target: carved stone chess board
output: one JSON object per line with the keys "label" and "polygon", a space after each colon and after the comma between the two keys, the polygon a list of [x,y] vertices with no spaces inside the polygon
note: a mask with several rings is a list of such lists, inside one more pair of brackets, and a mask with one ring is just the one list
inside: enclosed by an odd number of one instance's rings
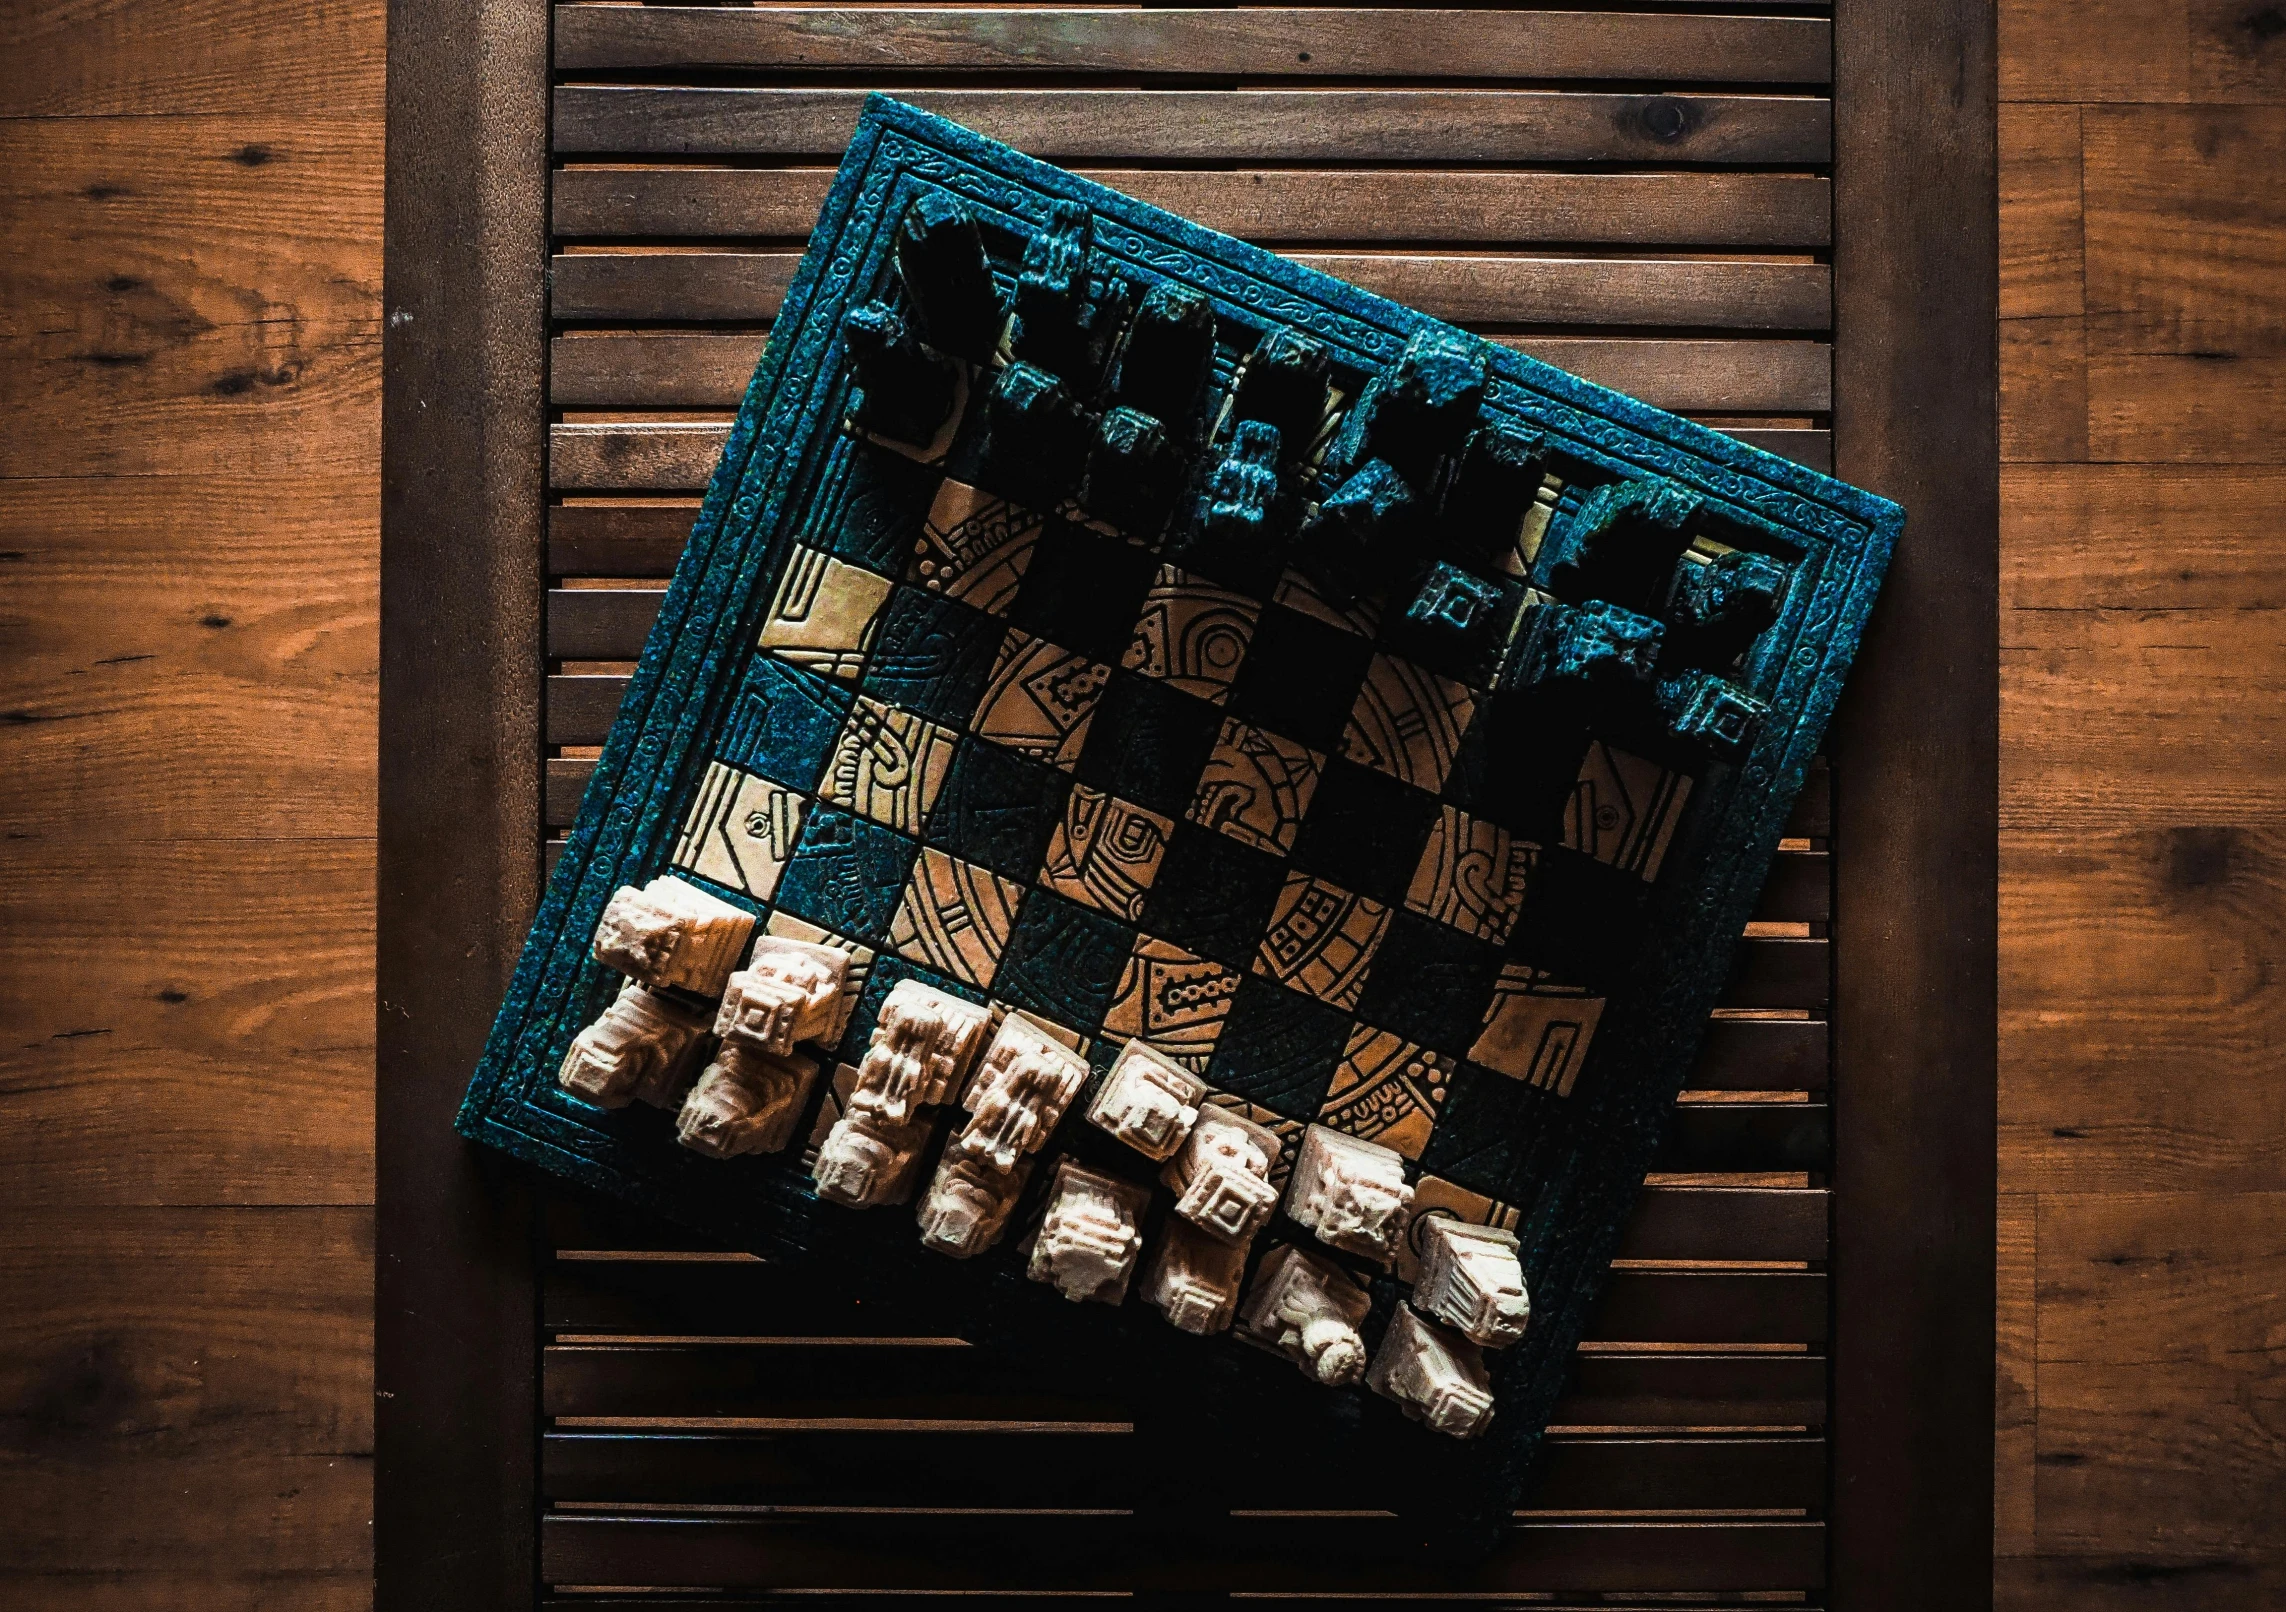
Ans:
{"label": "carved stone chess board", "polygon": [[[1264,1396],[1294,1417],[1395,1416],[1361,1387],[1322,1388],[1233,1333],[1188,1339],[1143,1300],[1172,1199],[1156,1163],[1083,1119],[1122,1048],[1138,1038],[1280,1144],[1271,1181],[1283,1191],[1313,1123],[1401,1158],[1416,1233],[1437,1216],[1514,1232],[1532,1301],[1529,1330],[1490,1359],[1491,1434],[1466,1446],[1417,1437],[1466,1479],[1442,1510],[1489,1517],[1509,1504],[1838,689],[1902,516],[1892,505],[876,98],[853,139],[554,878],[460,1119],[465,1134],[754,1248],[953,1305],[1019,1343],[1170,1350],[1210,1390]],[[568,1045],[624,983],[590,949],[613,892],[666,873],[753,918],[753,934],[841,951],[838,1010],[810,1014],[802,1071],[772,1075],[804,1105],[782,1151],[723,1159],[677,1145],[673,1112],[592,1106],[557,1083]],[[894,989],[907,980],[1030,1022],[1086,1061],[1091,1083],[1036,1153],[1002,1242],[965,1264],[922,1248],[911,1208],[821,1205],[810,1176]],[[1025,1272],[1057,1181],[1074,1172],[1143,1233],[1124,1304],[1071,1306]],[[1372,1296],[1363,1338],[1381,1341],[1421,1270],[1422,1238],[1408,1233],[1385,1262],[1315,1237],[1282,1208],[1244,1257],[1297,1245]],[[1406,1312],[1400,1333],[1431,1332],[1472,1363],[1476,1347]],[[962,282],[958,243],[973,237],[991,268]]]}

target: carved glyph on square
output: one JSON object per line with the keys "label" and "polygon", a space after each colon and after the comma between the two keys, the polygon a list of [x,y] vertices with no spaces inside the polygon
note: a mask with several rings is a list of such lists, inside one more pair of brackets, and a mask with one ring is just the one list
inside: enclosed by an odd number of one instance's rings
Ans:
{"label": "carved glyph on square", "polygon": [[1354,1008],[1388,926],[1388,909],[1327,881],[1297,872],[1288,874],[1252,966],[1253,972],[1347,1011]]}
{"label": "carved glyph on square", "polygon": [[1225,1023],[1240,977],[1221,965],[1198,958],[1171,943],[1146,936],[1139,937],[1125,967],[1103,1026],[1108,1035],[1140,1038],[1195,1072],[1202,1072]]}
{"label": "carved glyph on square", "polygon": [[791,858],[805,809],[804,797],[792,789],[718,763],[709,763],[670,857],[671,864],[762,900],[773,897],[785,865]]}
{"label": "carved glyph on square", "polygon": [[1028,509],[964,483],[949,479],[940,483],[906,573],[908,581],[993,614],[1004,615],[1012,603],[1044,526],[1041,517]]}
{"label": "carved glyph on square", "polygon": [[1558,983],[1528,964],[1511,961],[1502,967],[1479,1037],[1468,1053],[1470,1061],[1564,1097],[1570,1094],[1600,1020],[1605,1000],[1580,986]]}
{"label": "carved glyph on square", "polygon": [[1343,737],[1343,753],[1351,760],[1433,793],[1441,790],[1473,713],[1473,697],[1465,686],[1387,654],[1376,653],[1361,686]]}
{"label": "carved glyph on square", "polygon": [[981,988],[990,985],[1011,932],[1022,888],[976,865],[959,860],[931,847],[920,851],[890,927],[889,945],[901,955]]}
{"label": "carved glyph on square", "polygon": [[860,696],[843,724],[820,787],[820,798],[889,827],[917,836],[953,762],[959,736],[911,712]]}
{"label": "carved glyph on square", "polygon": [[1223,702],[1243,660],[1261,607],[1254,600],[1195,578],[1173,566],[1162,566],[1148,591],[1135,633],[1123,657],[1122,666],[1165,681],[1187,693],[1218,704]]}
{"label": "carved glyph on square", "polygon": [[853,681],[859,674],[881,609],[893,588],[889,579],[836,560],[819,550],[795,548],[759,635],[760,647],[793,664],[820,674]]}
{"label": "carved glyph on square", "polygon": [[1111,674],[1108,667],[1012,629],[1000,647],[988,685],[979,702],[972,728],[980,737],[1069,772],[1078,759],[1092,715]]}
{"label": "carved glyph on square", "polygon": [[1064,813],[1055,825],[1038,877],[1042,886],[1131,923],[1139,920],[1145,896],[1157,874],[1174,827],[1171,820],[1132,803],[1078,784],[1067,795]]}
{"label": "carved glyph on square", "polygon": [[1252,847],[1278,856],[1290,852],[1322,771],[1323,758],[1306,747],[1231,718],[1224,721],[1186,813],[1190,821],[1214,829]]}
{"label": "carved glyph on square", "polygon": [[1692,779],[1598,740],[1591,744],[1565,812],[1564,831],[1566,845],[1648,880],[1656,878],[1690,795]]}
{"label": "carved glyph on square", "polygon": [[1361,1024],[1354,1029],[1317,1118],[1320,1124],[1385,1147],[1407,1158],[1418,1158],[1426,1145],[1447,1092],[1453,1059],[1412,1044],[1392,1033]]}
{"label": "carved glyph on square", "polygon": [[1506,941],[1521,910],[1537,848],[1489,820],[1472,816],[1448,804],[1441,808],[1407,892],[1408,908],[1498,945]]}

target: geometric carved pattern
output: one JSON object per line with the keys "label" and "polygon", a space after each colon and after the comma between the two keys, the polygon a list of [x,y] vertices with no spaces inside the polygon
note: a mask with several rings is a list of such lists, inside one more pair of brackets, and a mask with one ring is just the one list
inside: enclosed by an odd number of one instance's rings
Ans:
{"label": "geometric carved pattern", "polygon": [[1598,740],[1591,744],[1564,814],[1564,844],[1649,881],[1656,877],[1690,793],[1692,779]]}
{"label": "geometric carved pattern", "polygon": [[1090,718],[1111,674],[1108,667],[1012,629],[1000,647],[987,688],[979,701],[972,728],[981,737],[1067,771],[1076,763],[1087,735]]}
{"label": "geometric carved pattern", "polygon": [[1387,1146],[1410,1160],[1420,1157],[1446,1096],[1453,1060],[1409,1043],[1393,1033],[1360,1024],[1353,1031],[1318,1117],[1319,1124]]}
{"label": "geometric carved pattern", "polygon": [[899,954],[983,989],[991,984],[1012,928],[1023,888],[932,848],[922,849],[889,928],[888,941]]}
{"label": "geometric carved pattern", "polygon": [[1242,978],[1216,963],[1202,960],[1165,941],[1143,936],[1137,941],[1105,1021],[1105,1034],[1121,1038],[1138,1037],[1196,1072],[1202,1072],[1228,1017],[1232,997]]}
{"label": "geometric carved pattern", "polygon": [[1527,964],[1512,961],[1501,970],[1480,1036],[1468,1053],[1470,1061],[1561,1096],[1568,1096],[1585,1058],[1605,1002],[1578,986],[1559,984]]}
{"label": "geometric carved pattern", "polygon": [[1259,850],[1281,855],[1292,849],[1322,768],[1324,758],[1298,744],[1228,717],[1223,723],[1215,748],[1208,759],[1187,812],[1190,821],[1213,828]]}
{"label": "geometric carved pattern", "polygon": [[1220,705],[1244,657],[1260,608],[1253,599],[1211,585],[1170,566],[1161,568],[1146,595],[1143,610],[1121,665],[1167,681],[1181,690]]}
{"label": "geometric carved pattern", "polygon": [[1445,804],[1428,841],[1406,897],[1407,907],[1496,944],[1506,941],[1520,911],[1537,846],[1514,839],[1506,829]]}
{"label": "geometric carved pattern", "polygon": [[670,860],[672,864],[764,901],[771,898],[793,850],[802,820],[804,803],[797,791],[718,763],[710,763],[687,813]]}
{"label": "geometric carved pattern", "polygon": [[959,736],[912,713],[860,695],[844,725],[820,786],[820,798],[917,837],[953,762]]}
{"label": "geometric carved pattern", "polygon": [[905,576],[927,589],[996,615],[1004,615],[1019,586],[1044,523],[1039,516],[1002,498],[949,478],[939,485]]}
{"label": "geometric carved pattern", "polygon": [[1167,819],[1124,800],[1075,784],[1052,835],[1039,876],[1041,885],[1131,923],[1140,919],[1145,894],[1158,870],[1174,825]]}
{"label": "geometric carved pattern", "polygon": [[1474,700],[1465,686],[1388,655],[1376,653],[1360,690],[1342,741],[1346,756],[1432,793],[1441,790],[1471,718]]}
{"label": "geometric carved pattern", "polygon": [[1289,875],[1252,966],[1254,972],[1346,1011],[1354,1008],[1375,954],[1388,927],[1389,913],[1383,905],[1297,871]]}
{"label": "geometric carved pattern", "polygon": [[852,680],[860,671],[877,616],[893,585],[887,579],[843,563],[818,550],[797,547],[788,560],[787,568],[759,636],[760,647],[815,673]]}

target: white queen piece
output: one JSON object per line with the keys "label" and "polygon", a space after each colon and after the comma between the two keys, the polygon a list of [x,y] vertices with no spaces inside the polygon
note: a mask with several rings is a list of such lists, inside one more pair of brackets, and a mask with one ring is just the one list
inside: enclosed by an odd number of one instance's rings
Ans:
{"label": "white queen piece", "polygon": [[1184,1144],[1162,1171],[1161,1180],[1178,1194],[1173,1213],[1209,1235],[1240,1246],[1252,1241],[1277,1206],[1278,1193],[1269,1178],[1282,1149],[1277,1135],[1266,1127],[1220,1107],[1209,1106],[1199,1109],[1197,1121]]}
{"label": "white queen piece", "polygon": [[605,1109],[618,1109],[639,1098],[659,1107],[672,1107],[680,1099],[695,1067],[707,1025],[704,1014],[629,980],[602,1016],[575,1036],[559,1069],[559,1084],[575,1096]]}
{"label": "white queen piece", "polygon": [[961,1101],[970,1117],[949,1146],[952,1151],[1001,1171],[1012,1170],[1018,1158],[1041,1149],[1088,1078],[1087,1062],[1025,1018],[1013,1014],[1002,1023]]}
{"label": "white queen piece", "polygon": [[1288,1188],[1286,1206],[1288,1215],[1330,1246],[1387,1264],[1409,1219],[1414,1191],[1404,1179],[1402,1156],[1384,1146],[1313,1124],[1306,1132]]}
{"label": "white queen piece", "polygon": [[719,996],[754,928],[754,916],[673,876],[660,876],[640,888],[624,885],[613,895],[597,925],[592,946],[595,959],[652,988],[678,988],[709,999]]}
{"label": "white queen piece", "polygon": [[1370,1310],[1371,1298],[1363,1286],[1331,1261],[1292,1245],[1279,1245],[1264,1257],[1239,1314],[1242,1333],[1289,1357],[1321,1383],[1337,1387],[1357,1381],[1366,1366],[1366,1350],[1358,1327]]}
{"label": "white queen piece", "polygon": [[899,982],[884,999],[848,1105],[852,1112],[865,1112],[884,1124],[899,1125],[909,1122],[919,1108],[950,1102],[970,1072],[990,1030],[990,1010],[910,978]]}
{"label": "white queen piece", "polygon": [[1413,1232],[1422,1260],[1411,1302],[1426,1315],[1453,1327],[1472,1342],[1487,1348],[1504,1348],[1522,1338],[1530,1318],[1530,1303],[1518,1254],[1519,1240],[1511,1230],[1468,1223],[1440,1215],[1426,1219]]}
{"label": "white queen piece", "polygon": [[1495,1405],[1482,1353],[1474,1344],[1423,1319],[1401,1303],[1392,1319],[1366,1378],[1369,1389],[1397,1403],[1405,1414],[1438,1432],[1461,1439],[1476,1437],[1490,1423]]}
{"label": "white queen piece", "polygon": [[1206,1086],[1196,1075],[1139,1039],[1129,1040],[1112,1065],[1086,1114],[1088,1121],[1155,1161],[1164,1161],[1181,1147],[1198,1119]]}
{"label": "white queen piece", "polygon": [[1059,1163],[1029,1260],[1028,1276],[1053,1286],[1068,1300],[1121,1303],[1140,1250],[1142,1220],[1150,1200],[1149,1188],[1088,1169],[1067,1157]]}
{"label": "white queen piece", "polygon": [[923,1245],[955,1258],[969,1258],[994,1246],[1003,1234],[1011,1213],[1031,1173],[1033,1161],[1028,1157],[1019,1161],[1015,1169],[1003,1172],[949,1151],[943,1156],[917,1214]]}
{"label": "white queen piece", "polygon": [[1143,1297],[1179,1329],[1199,1336],[1220,1333],[1232,1325],[1247,1256],[1245,1245],[1225,1242],[1178,1220],[1168,1221],[1145,1274]]}

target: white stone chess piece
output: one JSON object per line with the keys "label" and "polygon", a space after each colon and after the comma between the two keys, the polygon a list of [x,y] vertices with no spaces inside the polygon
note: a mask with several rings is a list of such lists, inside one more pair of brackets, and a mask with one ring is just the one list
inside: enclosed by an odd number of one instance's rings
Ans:
{"label": "white stone chess piece", "polygon": [[1451,1326],[1475,1344],[1497,1350],[1522,1338],[1530,1318],[1530,1302],[1518,1253],[1519,1240],[1511,1230],[1468,1223],[1442,1215],[1426,1218],[1414,1228],[1413,1239],[1422,1259],[1411,1302],[1425,1315]]}
{"label": "white stone chess piece", "polygon": [[1287,1214],[1330,1246],[1387,1264],[1409,1219],[1414,1192],[1403,1176],[1404,1159],[1390,1148],[1314,1124],[1306,1132],[1288,1188],[1286,1204]]}
{"label": "white stone chess piece", "polygon": [[998,1242],[1032,1169],[1033,1159],[1024,1157],[1013,1170],[1002,1172],[948,1150],[943,1156],[917,1213],[923,1245],[956,1258],[969,1258],[988,1249]]}
{"label": "white stone chess piece", "polygon": [[1018,1157],[1041,1149],[1087,1080],[1087,1062],[1025,1018],[1013,1014],[1003,1022],[961,1100],[970,1117],[950,1145],[962,1155],[1003,1171],[1013,1168]]}
{"label": "white stone chess piece", "polygon": [[795,1042],[820,1039],[829,1033],[839,1017],[840,997],[850,957],[837,948],[766,935],[758,937],[747,968],[730,975],[715,1027],[718,1037],[782,1056],[792,1053]]}
{"label": "white stone chess piece", "polygon": [[1059,1163],[1029,1260],[1028,1276],[1055,1287],[1067,1300],[1121,1303],[1141,1247],[1141,1222],[1149,1203],[1149,1188],[1088,1169],[1067,1157]]}
{"label": "white stone chess piece", "polygon": [[722,995],[726,982],[754,928],[754,916],[671,875],[657,877],[641,888],[624,885],[613,895],[597,925],[592,946],[595,959],[652,988],[679,988],[709,999]]}
{"label": "white stone chess piece", "polygon": [[1358,1328],[1371,1307],[1370,1295],[1359,1282],[1328,1260],[1291,1244],[1274,1247],[1261,1263],[1239,1314],[1241,1331],[1291,1359],[1321,1383],[1339,1387],[1357,1381],[1366,1366],[1366,1350]]}
{"label": "white stone chess piece", "polygon": [[974,1063],[990,1026],[990,1010],[912,979],[900,981],[884,1000],[848,1104],[852,1112],[865,1112],[884,1124],[899,1125],[909,1122],[919,1108],[950,1102]]}
{"label": "white stone chess piece", "polygon": [[1173,1213],[1211,1236],[1243,1246],[1266,1224],[1279,1199],[1269,1177],[1282,1149],[1277,1135],[1266,1127],[1218,1106],[1202,1106],[1190,1135],[1162,1172],[1161,1180],[1178,1194]]}
{"label": "white stone chess piece", "polygon": [[935,1127],[926,1115],[901,1125],[887,1123],[863,1112],[849,1111],[838,1120],[820,1146],[811,1174],[819,1197],[852,1208],[902,1203],[910,1197],[920,1158]]}
{"label": "white stone chess piece", "polygon": [[1086,1114],[1088,1121],[1155,1161],[1164,1161],[1183,1145],[1199,1115],[1206,1084],[1191,1072],[1137,1038],[1129,1040],[1112,1065]]}
{"label": "white stone chess piece", "polygon": [[602,1016],[575,1036],[559,1069],[559,1084],[575,1096],[605,1109],[619,1109],[638,1098],[659,1107],[674,1107],[690,1079],[708,1023],[703,1013],[629,980]]}
{"label": "white stone chess piece", "polygon": [[1143,1297],[1180,1330],[1206,1336],[1227,1330],[1234,1317],[1244,1270],[1246,1246],[1221,1240],[1181,1221],[1169,1220],[1146,1271]]}
{"label": "white stone chess piece", "polygon": [[682,1104],[678,1119],[678,1141],[695,1151],[716,1158],[779,1152],[787,1147],[820,1067],[816,1059],[800,1053],[780,1055],[747,1044],[725,1040]]}
{"label": "white stone chess piece", "polygon": [[1399,1405],[1406,1415],[1447,1436],[1465,1439],[1479,1435],[1491,1421],[1495,1404],[1481,1349],[1471,1342],[1425,1320],[1407,1306],[1399,1304],[1366,1378],[1368,1387]]}

